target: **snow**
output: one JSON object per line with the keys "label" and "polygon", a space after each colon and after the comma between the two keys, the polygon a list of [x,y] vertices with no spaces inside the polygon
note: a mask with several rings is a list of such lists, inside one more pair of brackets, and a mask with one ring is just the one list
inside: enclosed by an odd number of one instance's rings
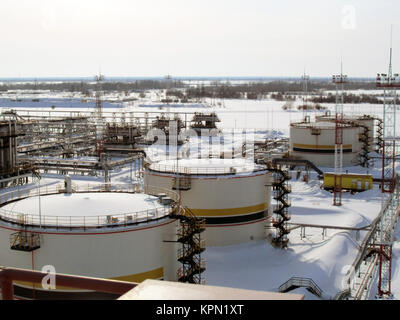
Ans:
{"label": "snow", "polygon": [[[149,210],[151,213],[158,209],[165,208],[158,202],[158,198],[153,196],[142,194],[120,193],[113,193],[99,192],[97,193],[80,193],[64,194],[41,196],[41,212],[42,216],[57,216],[61,217],[70,216],[89,216],[121,215],[138,212],[144,214]],[[31,197],[7,205],[1,208],[0,212],[2,210],[33,215],[39,215],[39,204],[38,197]]]}
{"label": "snow", "polygon": [[207,106],[203,104],[188,104],[183,103],[181,104],[174,104],[176,103],[170,104],[160,104],[154,103],[156,104],[139,104],[139,107],[144,108],[156,108],[160,109],[173,108],[194,108],[198,109],[207,108]]}
{"label": "snow", "polygon": [[[301,228],[296,228],[289,235],[289,248],[285,250],[273,248],[268,241],[257,241],[236,245],[220,247],[208,247],[203,255],[207,262],[205,276],[207,284],[258,290],[275,290],[292,276],[311,277],[324,293],[324,298],[330,298],[343,289],[343,281],[357,255],[359,247],[366,232],[361,232],[358,238],[356,231],[328,229],[324,235],[321,228],[306,228],[306,238],[301,238]],[[221,120],[218,124],[224,135],[224,145],[219,149],[213,146],[209,148],[202,137],[192,137],[188,145],[198,149],[206,154],[234,148],[242,149],[241,140],[236,136],[232,136],[232,129],[254,129],[255,139],[288,138],[290,123],[303,120],[304,113],[295,107],[302,101],[295,101],[292,110],[285,111],[281,108],[286,102],[266,100],[236,100],[204,99],[203,103],[211,106],[206,112],[215,111]],[[381,206],[381,194],[377,184],[370,190],[358,194],[343,193],[341,207],[333,206],[332,194],[322,189],[316,173],[312,172],[308,183],[293,178],[290,182],[293,192],[289,195],[292,205],[289,210],[292,216],[291,223],[301,223],[359,228],[367,226],[378,216]],[[132,201],[129,197],[115,198],[111,201],[104,193],[100,206],[95,206],[85,214],[122,213],[136,210],[135,201],[142,203],[144,199]],[[58,214],[69,214],[79,212],[80,206],[95,202],[92,193],[87,200],[83,194],[74,201],[65,202],[61,211],[57,200],[50,204],[43,203],[44,214],[50,214],[59,210]],[[155,111],[154,105],[161,93],[153,90],[146,94],[147,98],[131,103],[125,102],[119,111],[143,113],[147,111]],[[383,118],[383,105],[344,105],[344,115],[360,115],[367,114]],[[395,299],[400,298],[400,273],[399,269],[400,243],[396,241],[393,247],[393,277],[392,286]],[[368,169],[355,166],[343,168],[343,172],[369,174],[376,178],[381,178],[381,160],[379,155],[370,153],[375,158]],[[131,175],[130,164],[110,172],[112,183],[128,183],[141,181],[135,174]],[[161,146],[151,146],[153,159],[159,158],[169,165],[175,165],[176,161],[165,159],[165,154],[176,155],[176,148],[170,147],[166,149]],[[104,182],[104,178],[75,175],[71,175],[74,185],[96,185]],[[181,164],[193,163],[193,167],[205,168],[211,165],[223,168],[232,166],[228,161],[217,164],[215,160],[203,160],[199,163],[181,160]],[[52,174],[43,174],[41,185],[52,185],[63,180],[64,176]],[[27,210],[33,213],[37,212],[37,198],[31,203],[22,203],[20,208],[15,204],[13,210]],[[204,111],[204,107],[200,108],[169,106],[169,113]],[[304,293],[307,299],[318,299],[302,288],[293,291]],[[314,115],[323,115],[324,111],[308,112],[312,122]],[[333,113],[335,104],[321,104]],[[74,199],[75,195],[59,196],[63,199]],[[20,188],[35,188],[34,182]],[[58,97],[53,94],[43,93],[43,97]],[[334,168],[320,168],[325,172],[332,172]],[[400,239],[400,226],[396,231],[396,237]],[[400,164],[396,165],[396,171],[400,172]],[[140,207],[152,206],[150,202]],[[71,108],[73,112],[80,108]],[[43,198],[51,199],[51,195]]]}
{"label": "snow", "polygon": [[[338,292],[343,290],[342,283],[348,270],[356,257],[362,240],[362,236],[357,240],[356,232],[332,229],[327,229],[326,235],[322,235],[322,228],[306,228],[306,237],[302,239],[300,235],[301,229],[292,230],[289,236],[289,249],[285,250],[273,248],[267,241],[253,242],[239,245],[222,247],[208,247],[204,255],[207,262],[207,270],[205,274],[207,284],[258,290],[266,290],[277,291],[277,288],[292,277],[299,277],[312,278],[317,285],[322,289],[327,297],[332,297]],[[376,186],[371,190],[353,195],[347,193],[343,195],[343,207],[332,207],[332,194],[321,189],[318,181],[313,181],[306,183],[299,181],[291,181],[292,189],[290,196],[292,203],[290,210],[292,216],[291,223],[303,223],[319,225],[350,227],[364,227],[369,225],[379,212],[380,208],[380,195],[379,190]]]}

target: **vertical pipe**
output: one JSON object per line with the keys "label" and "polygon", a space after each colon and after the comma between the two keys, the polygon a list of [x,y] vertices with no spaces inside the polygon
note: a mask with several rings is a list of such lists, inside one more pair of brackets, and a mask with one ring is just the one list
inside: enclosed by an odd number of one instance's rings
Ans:
{"label": "vertical pipe", "polygon": [[[36,287],[34,283],[33,284],[32,297],[35,301],[36,297]],[[34,258],[34,250],[32,250],[32,271],[35,271]],[[31,239],[32,241],[32,238]],[[33,246],[33,243],[32,244]]]}
{"label": "vertical pipe", "polygon": [[8,145],[9,151],[9,167],[10,169],[14,167],[12,156],[12,139],[11,137],[12,133],[11,120],[9,120],[9,134],[8,132],[9,137],[9,141]]}

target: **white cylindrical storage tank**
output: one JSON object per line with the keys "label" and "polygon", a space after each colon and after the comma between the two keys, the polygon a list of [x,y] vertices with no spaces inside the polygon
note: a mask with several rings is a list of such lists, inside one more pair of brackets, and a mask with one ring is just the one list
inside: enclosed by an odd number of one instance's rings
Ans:
{"label": "white cylindrical storage tank", "polygon": [[[292,123],[290,127],[290,155],[296,158],[308,160],[318,166],[327,167],[334,167],[335,143],[335,123],[330,121],[318,121],[316,122],[306,122]],[[359,164],[360,160],[359,156],[362,146],[360,141],[360,137],[363,131],[361,126],[350,124],[343,124],[343,166],[351,166]]]}
{"label": "white cylindrical storage tank", "polygon": [[[368,136],[368,142],[369,146],[368,149],[369,151],[373,151],[373,147],[375,136],[375,120],[377,119],[368,115],[356,116],[349,116],[345,115],[343,120],[348,123],[352,124],[355,126],[359,125],[360,127],[360,133],[367,134]],[[325,122],[329,121],[330,122],[335,122],[335,117],[330,115],[324,115],[322,116],[316,116],[316,121],[318,122],[322,121]]]}
{"label": "white cylindrical storage tank", "polygon": [[[62,187],[57,189],[41,188],[40,204],[37,190],[9,192],[0,196],[1,207],[0,212],[0,265],[41,271],[44,266],[51,266],[58,273],[86,276],[135,282],[140,282],[146,279],[162,279],[175,281],[178,267],[177,256],[178,246],[172,241],[176,239],[178,222],[170,217],[177,209],[176,201],[167,206],[161,203],[158,197],[148,194],[133,192],[131,185],[125,190],[120,188],[113,193],[113,187],[107,189],[89,190],[89,192],[59,193]],[[35,290],[37,298],[106,298],[110,295],[57,287],[55,291],[41,290],[41,286],[36,284],[15,282],[15,295],[30,298]],[[159,193],[166,193],[172,198],[173,192],[157,189]],[[149,188],[149,193],[156,195],[156,188]],[[74,186],[74,191],[78,191]]]}
{"label": "white cylindrical storage tank", "polygon": [[[167,160],[147,165],[144,176],[144,183],[178,191],[181,197],[182,206],[187,208],[198,217],[205,218],[206,222],[205,240],[207,246],[218,246],[234,244],[263,239],[266,237],[266,227],[270,201],[270,175],[265,166],[253,164],[254,162],[243,159],[182,159],[180,160]],[[180,172],[178,181],[176,172]]]}

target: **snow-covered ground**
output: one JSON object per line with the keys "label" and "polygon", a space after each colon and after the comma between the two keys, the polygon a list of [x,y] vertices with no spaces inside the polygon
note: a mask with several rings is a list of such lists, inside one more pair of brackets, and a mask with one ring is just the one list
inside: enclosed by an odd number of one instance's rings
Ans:
{"label": "snow-covered ground", "polygon": [[[299,277],[312,278],[323,291],[327,298],[332,297],[338,292],[342,290],[342,283],[347,271],[357,255],[362,236],[358,239],[355,231],[337,230],[327,229],[324,235],[321,228],[305,228],[306,238],[301,238],[301,228],[292,231],[289,235],[289,249],[285,250],[273,248],[269,243],[262,241],[232,246],[207,248],[205,255],[207,262],[206,280],[208,284],[259,290],[269,290],[276,291],[279,286],[294,276]],[[291,181],[292,191],[290,197],[292,204],[290,211],[292,218],[290,222],[345,227],[361,227],[368,226],[377,215],[380,209],[380,192],[377,185],[371,190],[353,195],[346,192],[343,196],[343,205],[339,207],[332,205],[332,194],[320,188],[320,181],[312,180],[308,183],[300,181]]]}
{"label": "snow-covered ground", "polygon": [[[207,269],[205,275],[207,284],[251,289],[276,291],[279,286],[293,276],[311,277],[324,292],[327,299],[343,289],[342,282],[350,266],[356,258],[364,233],[358,238],[355,231],[349,231],[328,229],[326,234],[322,234],[322,228],[306,228],[306,238],[301,238],[301,228],[293,230],[289,235],[289,248],[285,250],[273,248],[267,241],[261,241],[225,247],[208,247],[204,255],[207,262]],[[292,204],[290,211],[292,218],[289,222],[350,227],[361,227],[369,225],[378,214],[381,206],[381,194],[377,185],[371,190],[356,194],[344,193],[342,207],[332,206],[332,194],[320,188],[321,183],[313,172],[308,183],[294,179],[290,182],[292,186],[290,197]],[[295,102],[292,110],[284,111],[281,107],[286,103],[267,100],[214,100],[208,99],[203,102],[210,106],[206,111],[215,111],[221,120],[219,126],[225,133],[232,129],[255,129],[257,139],[278,138],[288,138],[290,122],[302,120],[304,114],[296,108],[300,101]],[[383,105],[345,105],[345,115],[366,114],[382,117]],[[153,103],[160,95],[152,91],[147,98],[133,103],[124,103],[121,110],[138,112],[155,111],[154,107],[139,106]],[[398,258],[400,251],[400,245],[397,241],[394,246],[393,277],[393,290],[395,298],[400,298],[400,285],[398,285],[400,275]],[[131,168],[129,165],[111,172],[111,183],[128,183],[139,178],[131,174]],[[369,173],[378,178],[381,174],[380,161],[376,161],[371,168],[354,167],[344,168],[350,172]],[[73,182],[78,185],[95,185],[103,182],[103,177],[72,176]],[[65,177],[43,173],[41,185],[51,185],[60,182]],[[168,107],[171,113],[205,111],[203,107],[199,108],[185,107],[174,108]],[[225,148],[229,149],[238,142],[231,138],[228,133],[224,137]],[[297,292],[306,293],[306,298],[314,299],[313,295],[302,289],[298,289]],[[322,104],[333,112],[334,104]],[[325,113],[321,112],[310,112],[311,117]],[[166,152],[160,148],[156,151],[160,156]],[[334,170],[331,168],[320,168],[327,172]],[[195,144],[199,142],[198,137],[190,142]],[[33,183],[24,187],[34,187]],[[400,238],[400,228],[396,233]],[[177,151],[170,149],[172,155]],[[81,111],[87,111],[86,107]]]}

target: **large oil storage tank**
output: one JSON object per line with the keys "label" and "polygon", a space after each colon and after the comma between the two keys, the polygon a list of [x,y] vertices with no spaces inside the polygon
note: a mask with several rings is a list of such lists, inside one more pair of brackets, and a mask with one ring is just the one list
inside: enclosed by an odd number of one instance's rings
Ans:
{"label": "large oil storage tank", "polygon": [[[77,189],[65,194],[64,186],[10,192],[0,195],[0,265],[41,271],[44,266],[52,266],[57,273],[61,273],[136,282],[140,282],[146,279],[162,279],[176,281],[178,266],[177,257],[177,245],[170,241],[175,239],[178,223],[171,215],[178,209],[177,194],[171,191],[150,187],[143,192],[138,187],[134,190],[131,186],[102,187]],[[81,291],[75,289],[58,287],[52,291],[42,290],[40,285],[15,281],[15,296],[34,297],[39,299],[54,298],[106,298],[111,296],[105,294]]]}
{"label": "large oil storage tank", "polygon": [[[291,123],[290,128],[290,153],[291,157],[308,160],[318,166],[329,167],[334,167],[335,141],[335,122],[333,117],[326,116],[317,118],[315,122],[304,121],[302,122]],[[366,119],[362,120],[346,118],[343,124],[343,166],[352,166],[365,163],[368,159],[368,153],[371,149],[373,141],[373,128],[374,124],[373,119]]]}
{"label": "large oil storage tank", "polygon": [[[361,142],[363,145],[362,136],[365,136],[368,150],[372,152],[375,138],[375,123],[378,118],[375,118],[369,115],[346,115],[343,119],[345,123],[353,124],[355,126],[359,126],[361,132],[360,134]],[[316,116],[316,121],[324,121],[335,122],[335,116],[329,115]]]}
{"label": "large oil storage tank", "polygon": [[254,164],[254,162],[243,159],[181,159],[179,160],[166,160],[146,165],[144,176],[145,185],[155,185],[172,190],[179,191],[183,207],[189,209],[194,215],[205,219],[206,223],[205,239],[207,246],[218,246],[234,244],[255,240],[266,239],[266,227],[269,211],[271,192],[270,174],[265,166]]}

